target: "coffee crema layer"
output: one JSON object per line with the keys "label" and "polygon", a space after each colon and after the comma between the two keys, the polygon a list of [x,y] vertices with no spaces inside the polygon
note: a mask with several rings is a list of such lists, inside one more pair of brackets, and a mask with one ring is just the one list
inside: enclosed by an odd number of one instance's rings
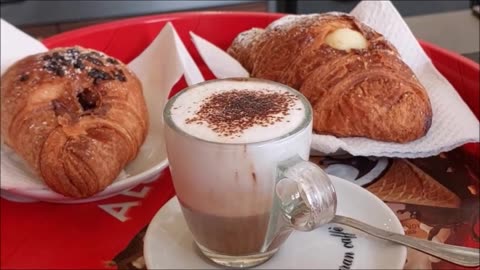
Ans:
{"label": "coffee crema layer", "polygon": [[226,143],[254,143],[280,137],[293,131],[304,121],[304,106],[298,96],[279,85],[262,82],[244,82],[228,81],[211,84],[201,85],[187,90],[175,100],[170,111],[173,122],[182,130],[191,135],[208,141]]}

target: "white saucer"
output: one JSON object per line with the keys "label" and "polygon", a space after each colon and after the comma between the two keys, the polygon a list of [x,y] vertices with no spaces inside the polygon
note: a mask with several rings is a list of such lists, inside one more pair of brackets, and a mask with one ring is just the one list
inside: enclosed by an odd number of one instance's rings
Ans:
{"label": "white saucer", "polygon": [[[341,269],[342,265],[348,267],[344,269],[402,269],[406,259],[406,248],[401,246],[371,237],[359,231],[335,224],[328,224],[312,232],[294,232],[274,257],[256,268],[263,269]],[[162,207],[152,220],[147,230],[144,240],[144,255],[146,264],[149,269],[214,269],[219,267],[211,263],[200,254],[194,243],[183,217],[176,196]],[[390,208],[368,191],[354,184],[336,177],[330,176],[337,192],[338,200],[337,214],[343,215],[355,218],[383,229],[398,233],[404,234],[402,226]],[[357,238],[351,239],[354,248],[348,248],[343,245],[342,238],[329,235],[329,228],[342,227],[345,232],[356,234]],[[354,253],[348,257],[347,252]]]}
{"label": "white saucer", "polygon": [[160,130],[149,134],[136,159],[131,162],[126,166],[118,179],[101,192],[85,199],[79,199],[69,198],[53,191],[37,176],[31,170],[13,151],[4,145],[2,145],[1,154],[1,197],[10,201],[23,202],[27,202],[42,201],[58,203],[82,203],[96,201],[117,195],[140,184],[155,180],[168,165],[168,162],[163,137]]}

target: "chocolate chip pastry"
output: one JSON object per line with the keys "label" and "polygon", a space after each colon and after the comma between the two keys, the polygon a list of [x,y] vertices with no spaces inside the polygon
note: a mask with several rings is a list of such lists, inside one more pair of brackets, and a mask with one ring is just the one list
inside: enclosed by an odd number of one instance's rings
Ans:
{"label": "chocolate chip pastry", "polygon": [[272,23],[264,29],[255,28],[238,34],[227,52],[238,60],[250,73],[252,77],[264,78],[286,84],[302,92],[309,100],[314,110],[313,128],[317,133],[334,135],[340,137],[365,137],[377,140],[402,143],[415,140],[425,135],[430,128],[432,116],[431,104],[425,90],[409,67],[404,63],[396,49],[380,34],[349,15],[336,13],[286,16]]}
{"label": "chocolate chip pastry", "polygon": [[148,128],[148,116],[140,80],[120,61],[97,51],[76,47],[60,48],[27,57],[17,62],[7,70],[1,78],[1,132],[5,143],[13,149],[33,168],[51,189],[66,196],[78,198],[91,196],[101,191],[113,182],[127,163],[135,158],[146,136]]}

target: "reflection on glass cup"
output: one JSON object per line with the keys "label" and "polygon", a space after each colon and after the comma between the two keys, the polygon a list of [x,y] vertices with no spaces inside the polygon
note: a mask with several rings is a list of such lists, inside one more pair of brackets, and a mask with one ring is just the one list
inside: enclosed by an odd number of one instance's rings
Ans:
{"label": "reflection on glass cup", "polygon": [[168,157],[174,185],[185,219],[198,247],[209,259],[221,265],[235,267],[251,267],[264,262],[271,257],[294,229],[308,231],[322,225],[324,213],[335,213],[336,199],[332,184],[320,168],[308,161],[312,131],[312,108],[304,96],[287,86],[269,81],[250,78],[207,81],[187,88],[170,99],[165,108],[164,115]]}

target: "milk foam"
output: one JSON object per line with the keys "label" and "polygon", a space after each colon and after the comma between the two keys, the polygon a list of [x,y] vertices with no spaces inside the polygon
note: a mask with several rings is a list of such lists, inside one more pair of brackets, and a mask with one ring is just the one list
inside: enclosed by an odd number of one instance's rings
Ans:
{"label": "milk foam", "polygon": [[191,122],[187,123],[187,119],[193,118],[207,98],[215,94],[231,90],[245,90],[260,91],[266,93],[287,93],[296,95],[298,94],[289,91],[284,86],[258,81],[216,81],[216,82],[200,85],[187,90],[177,97],[171,107],[170,111],[172,120],[179,129],[195,137],[212,142],[227,143],[251,143],[265,141],[280,137],[293,131],[303,123],[305,116],[305,108],[300,98],[296,98],[287,115],[278,115],[284,117],[281,121],[265,126],[255,125],[246,129],[241,133],[234,136],[225,136],[214,131],[206,124]]}
{"label": "milk foam", "polygon": [[[277,168],[280,163],[296,156],[308,160],[312,133],[312,121],[310,109],[303,104],[305,97],[293,98],[289,112],[281,121],[265,127],[255,126],[242,131],[238,137],[221,136],[209,128],[206,124],[186,123],[188,119],[196,114],[204,100],[212,95],[223,91],[240,90],[264,91],[300,95],[285,86],[257,81],[225,81],[221,80],[198,85],[183,92],[170,101],[165,111],[165,134],[170,170],[177,196],[189,209],[211,215],[226,217],[247,217],[264,214],[271,211],[274,199]],[[293,131],[290,136],[286,136],[280,140],[272,140],[259,144],[244,144],[278,138]],[[185,137],[179,130],[190,135]],[[220,142],[215,144],[205,141]]]}

